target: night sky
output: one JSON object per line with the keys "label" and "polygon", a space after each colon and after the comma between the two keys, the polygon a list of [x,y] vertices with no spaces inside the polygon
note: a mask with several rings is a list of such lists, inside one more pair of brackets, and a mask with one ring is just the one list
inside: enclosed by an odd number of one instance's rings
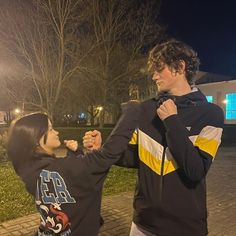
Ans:
{"label": "night sky", "polygon": [[225,75],[236,76],[236,1],[230,0],[219,1],[203,0],[163,0],[160,16],[161,23],[166,25],[168,35],[175,38],[183,41],[189,44],[197,51],[201,61],[200,70]]}

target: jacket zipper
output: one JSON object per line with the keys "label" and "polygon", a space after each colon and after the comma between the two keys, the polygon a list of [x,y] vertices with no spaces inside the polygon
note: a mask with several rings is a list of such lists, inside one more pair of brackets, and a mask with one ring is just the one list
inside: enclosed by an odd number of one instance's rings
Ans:
{"label": "jacket zipper", "polygon": [[160,204],[162,202],[162,198],[163,184],[163,177],[164,169],[165,155],[166,148],[165,146],[162,154],[161,165],[161,169],[160,182],[159,197]]}

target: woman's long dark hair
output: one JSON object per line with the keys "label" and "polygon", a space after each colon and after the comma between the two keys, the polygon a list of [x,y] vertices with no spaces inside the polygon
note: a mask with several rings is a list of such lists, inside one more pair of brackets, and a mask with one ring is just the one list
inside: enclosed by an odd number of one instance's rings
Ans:
{"label": "woman's long dark hair", "polygon": [[48,129],[48,115],[41,113],[34,113],[25,116],[13,121],[10,127],[9,131],[9,135],[7,149],[8,157],[12,162],[16,172],[18,173],[19,168],[27,163],[33,159],[33,156],[39,143],[40,138],[47,133]]}

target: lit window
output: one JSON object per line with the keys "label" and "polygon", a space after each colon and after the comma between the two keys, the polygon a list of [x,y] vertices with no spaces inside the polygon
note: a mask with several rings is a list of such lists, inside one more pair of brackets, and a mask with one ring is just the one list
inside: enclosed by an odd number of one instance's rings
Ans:
{"label": "lit window", "polygon": [[206,96],[207,101],[211,103],[213,103],[213,96]]}
{"label": "lit window", "polygon": [[227,100],[225,107],[226,105],[226,119],[230,120],[232,119],[236,119],[236,93],[232,93],[230,94],[226,94],[226,102]]}

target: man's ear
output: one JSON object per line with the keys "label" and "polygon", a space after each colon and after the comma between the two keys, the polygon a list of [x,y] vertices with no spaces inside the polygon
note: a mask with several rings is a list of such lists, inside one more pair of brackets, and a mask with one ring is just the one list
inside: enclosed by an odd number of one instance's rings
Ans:
{"label": "man's ear", "polygon": [[185,71],[186,65],[184,60],[180,60],[179,63],[179,68],[178,73],[181,74],[185,73]]}

